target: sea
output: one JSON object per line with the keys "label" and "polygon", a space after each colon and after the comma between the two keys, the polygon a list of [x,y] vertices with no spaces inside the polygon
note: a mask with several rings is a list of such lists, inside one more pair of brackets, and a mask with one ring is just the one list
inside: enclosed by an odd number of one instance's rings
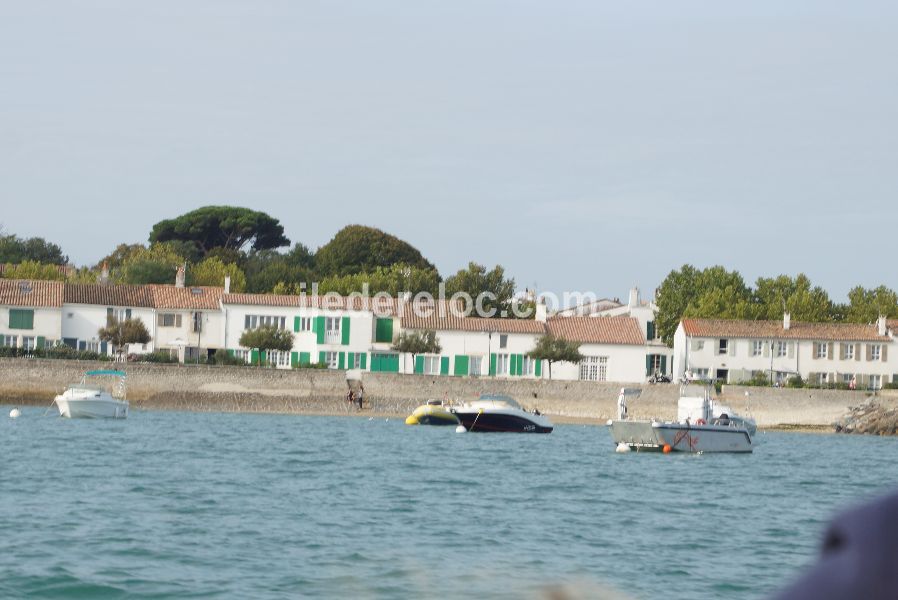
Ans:
{"label": "sea", "polygon": [[837,511],[898,487],[898,439],[809,433],[761,432],[753,455],[618,454],[605,427],[559,424],[551,435],[457,433],[453,427],[406,426],[401,419],[138,411],[118,421],[66,420],[29,406],[18,419],[8,419],[9,405],[0,414],[0,598],[659,598],[763,598],[786,585],[815,561],[825,524]]}

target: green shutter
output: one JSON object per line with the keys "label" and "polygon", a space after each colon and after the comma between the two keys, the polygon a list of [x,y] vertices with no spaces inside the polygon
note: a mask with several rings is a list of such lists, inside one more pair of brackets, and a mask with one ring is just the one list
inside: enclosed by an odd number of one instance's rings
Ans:
{"label": "green shutter", "polygon": [[660,368],[661,374],[667,375],[667,366],[666,364],[667,360],[667,356],[665,355],[661,355],[660,360]]}
{"label": "green shutter", "polygon": [[380,367],[381,361],[381,354],[372,353],[371,357],[371,372],[378,372],[382,369]]}
{"label": "green shutter", "polygon": [[523,361],[524,355],[520,354],[516,356],[518,356],[517,365],[517,375],[522,377],[523,373],[523,367],[524,359]]}
{"label": "green shutter", "polygon": [[259,355],[258,351],[254,349],[252,349],[250,354],[251,362],[254,365],[258,363]]}
{"label": "green shutter", "polygon": [[399,354],[393,354],[389,355],[388,368],[387,370],[390,372],[399,373]]}
{"label": "green shutter", "polygon": [[647,340],[653,340],[655,337],[655,323],[652,321],[648,321],[647,324]]}
{"label": "green shutter", "polygon": [[307,365],[311,364],[311,357],[309,352],[299,352],[299,365]]}
{"label": "green shutter", "polygon": [[318,363],[322,364],[326,362],[326,352],[324,351],[320,351],[319,354],[319,358]]}
{"label": "green shutter", "polygon": [[33,329],[34,309],[9,309],[9,329],[23,329],[28,330]]}
{"label": "green shutter", "polygon": [[375,331],[375,342],[384,343],[391,343],[393,340],[393,318],[379,318],[376,320]]}
{"label": "green shutter", "polygon": [[542,360],[538,360],[534,359],[535,361],[535,367],[534,371],[537,378],[541,377],[541,372]]}
{"label": "green shutter", "polygon": [[313,327],[317,336],[317,344],[323,344],[325,339],[325,316],[319,316],[314,318],[314,325]]}
{"label": "green shutter", "polygon": [[465,355],[456,355],[455,358],[454,370],[454,374],[458,376],[464,376],[469,374],[469,357]]}
{"label": "green shutter", "polygon": [[263,365],[267,364],[267,352],[263,350],[259,354],[261,362]]}
{"label": "green shutter", "polygon": [[46,344],[46,338],[42,336],[37,336],[36,339],[36,348],[39,349],[43,349]]}
{"label": "green shutter", "polygon": [[345,358],[345,352],[339,352],[338,355],[338,369],[345,369],[346,367]]}
{"label": "green shutter", "polygon": [[295,332],[299,332],[300,330],[300,317],[295,315],[294,320],[293,331]]}
{"label": "green shutter", "polygon": [[347,368],[354,368],[354,363],[355,353],[353,352],[348,352],[347,355]]}
{"label": "green shutter", "polygon": [[341,345],[349,345],[350,341],[350,317],[345,316],[342,318],[341,329]]}
{"label": "green shutter", "polygon": [[441,361],[440,374],[443,375],[449,375],[449,358],[450,357],[446,356],[441,357]]}
{"label": "green shutter", "polygon": [[233,357],[235,356],[235,350],[233,349],[228,349],[227,352],[228,356]]}
{"label": "green shutter", "polygon": [[296,367],[298,366],[299,360],[299,356],[297,352],[291,352],[291,367],[295,368]]}
{"label": "green shutter", "polygon": [[367,353],[361,353],[360,356],[360,369],[364,370],[367,369]]}
{"label": "green shutter", "polygon": [[646,355],[646,375],[648,376],[652,375],[652,371],[651,367],[652,361],[652,356],[654,355]]}
{"label": "green shutter", "polygon": [[495,352],[490,354],[490,359],[489,374],[493,377],[496,373],[496,361],[497,361]]}
{"label": "green shutter", "polygon": [[415,357],[414,366],[414,373],[418,374],[422,374],[424,370],[424,356],[419,355]]}
{"label": "green shutter", "polygon": [[517,355],[511,354],[510,356],[509,375],[513,376],[517,374]]}

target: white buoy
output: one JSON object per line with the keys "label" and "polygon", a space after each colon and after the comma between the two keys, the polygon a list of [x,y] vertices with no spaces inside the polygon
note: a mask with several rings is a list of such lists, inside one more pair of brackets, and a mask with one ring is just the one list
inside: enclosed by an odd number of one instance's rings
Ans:
{"label": "white buoy", "polygon": [[19,417],[21,416],[21,412],[18,408],[14,408],[9,412],[9,417],[14,419]]}
{"label": "white buoy", "polygon": [[608,419],[606,423],[607,426],[611,426],[613,424],[613,420],[612,419]]}
{"label": "white buoy", "polygon": [[459,433],[463,433],[467,432],[467,429],[462,425],[458,425],[456,428],[456,432]]}
{"label": "white buoy", "polygon": [[631,451],[631,449],[629,445],[623,442],[621,442],[617,445],[616,449],[616,453],[626,453]]}

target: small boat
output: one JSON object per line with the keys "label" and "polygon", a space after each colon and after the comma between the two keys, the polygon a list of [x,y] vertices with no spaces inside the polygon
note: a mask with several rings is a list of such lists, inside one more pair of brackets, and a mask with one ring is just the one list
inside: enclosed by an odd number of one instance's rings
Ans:
{"label": "small boat", "polygon": [[[80,382],[75,384],[69,385],[63,393],[56,396],[54,401],[57,405],[61,416],[69,418],[114,418],[123,419],[128,417],[129,403],[125,398],[126,386],[126,373],[116,370],[92,370],[84,373]],[[104,386],[87,383],[89,378],[100,377],[109,376],[118,378],[111,393]]]}
{"label": "small boat", "polygon": [[449,402],[441,400],[428,400],[427,403],[416,408],[410,416],[406,418],[405,423],[408,425],[458,425],[459,422],[456,416],[450,410],[450,406]]}
{"label": "small boat", "polygon": [[620,450],[650,451],[703,453],[710,452],[732,452],[751,453],[755,444],[756,424],[753,419],[736,415],[729,407],[718,403],[713,399],[711,382],[688,382],[681,387],[678,405],[678,418],[677,422],[650,420],[632,420],[627,417],[627,401],[629,397],[638,396],[641,390],[622,388],[618,400],[618,419],[609,421],[612,438]]}
{"label": "small boat", "polygon": [[508,432],[549,433],[553,431],[553,424],[537,410],[530,412],[523,409],[515,400],[508,396],[493,394],[482,394],[478,400],[458,406],[449,407],[461,424],[467,431],[480,432]]}

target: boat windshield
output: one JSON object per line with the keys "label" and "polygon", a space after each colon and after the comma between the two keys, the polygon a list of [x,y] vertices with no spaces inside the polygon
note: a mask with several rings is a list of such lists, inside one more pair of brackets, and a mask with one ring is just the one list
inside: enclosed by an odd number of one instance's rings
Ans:
{"label": "boat windshield", "polygon": [[479,400],[482,402],[489,402],[506,404],[513,408],[523,409],[518,402],[509,396],[496,394],[481,394]]}
{"label": "boat windshield", "polygon": [[706,383],[694,382],[683,384],[680,389],[680,397],[691,398],[711,398],[712,395],[711,390],[711,383]]}

